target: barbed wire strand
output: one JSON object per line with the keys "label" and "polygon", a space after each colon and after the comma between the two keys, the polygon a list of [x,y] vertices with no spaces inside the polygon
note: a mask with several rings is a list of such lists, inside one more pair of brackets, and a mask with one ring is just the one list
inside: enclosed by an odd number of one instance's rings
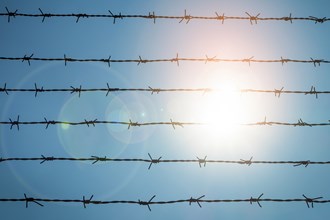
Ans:
{"label": "barbed wire strand", "polygon": [[[184,128],[184,126],[199,125],[208,125],[212,123],[196,122],[187,122],[173,121],[171,118],[169,122],[164,121],[158,122],[134,122],[130,119],[127,121],[112,121],[100,120],[96,119],[90,120],[84,119],[84,121],[74,122],[70,121],[66,121],[48,120],[45,116],[43,121],[20,121],[20,116],[18,115],[16,120],[9,119],[9,121],[0,121],[0,125],[10,125],[11,130],[15,125],[18,131],[21,125],[46,125],[46,130],[49,125],[54,125],[59,124],[76,126],[81,125],[86,125],[89,127],[93,126],[94,127],[98,124],[106,124],[121,125],[125,125],[129,129],[132,127],[150,126],[163,125],[169,125],[173,127],[173,130],[177,126]],[[247,123],[237,124],[238,125],[246,126],[275,125],[286,126],[301,127],[330,126],[330,121],[321,123],[308,123],[304,121],[300,118],[296,123],[287,122],[267,121],[265,116],[265,118],[263,121],[251,123]],[[221,122],[217,122],[217,124],[221,124]]]}
{"label": "barbed wire strand", "polygon": [[50,62],[59,61],[64,62],[65,66],[70,62],[100,62],[108,64],[109,68],[111,65],[111,63],[137,63],[137,65],[149,63],[157,63],[164,62],[177,63],[178,67],[180,61],[193,62],[204,62],[205,64],[213,62],[238,62],[247,63],[251,66],[251,63],[280,63],[283,65],[286,63],[308,63],[312,64],[316,67],[321,65],[321,63],[330,63],[330,60],[320,59],[316,59],[312,58],[303,60],[295,59],[290,59],[281,57],[281,59],[254,59],[254,55],[248,58],[238,59],[232,59],[211,57],[207,56],[204,58],[189,58],[181,57],[177,54],[175,58],[149,59],[143,59],[140,55],[138,59],[112,59],[112,55],[107,58],[84,58],[86,59],[68,57],[64,54],[63,58],[38,57],[34,57],[34,53],[29,56],[25,55],[22,57],[7,57],[1,56],[0,60],[5,60],[27,62],[30,67],[32,61],[46,61]]}
{"label": "barbed wire strand", "polygon": [[292,202],[305,202],[308,208],[314,208],[314,203],[323,204],[330,203],[330,200],[320,200],[324,197],[319,197],[311,198],[304,195],[303,193],[302,198],[289,198],[285,199],[271,198],[261,198],[265,194],[261,193],[258,197],[252,197],[245,199],[202,199],[206,196],[204,195],[197,198],[191,197],[188,199],[184,199],[161,201],[156,201],[152,200],[156,197],[156,195],[152,196],[149,200],[145,201],[139,200],[141,199],[135,200],[93,200],[93,195],[87,200],[84,195],[82,198],[84,199],[58,199],[40,198],[28,197],[25,193],[23,198],[0,198],[0,202],[25,202],[25,207],[28,208],[29,203],[35,203],[41,207],[45,206],[41,203],[81,203],[85,209],[90,204],[96,205],[117,204],[128,204],[146,206],[150,212],[151,210],[151,205],[162,205],[182,203],[187,203],[190,205],[195,202],[201,208],[202,208],[201,204],[204,203],[243,203],[241,202],[250,203],[252,206],[255,202],[262,209],[261,202],[291,203]]}
{"label": "barbed wire strand", "polygon": [[[90,120],[84,119],[84,121],[75,122],[71,121],[64,121],[48,120],[45,116],[43,121],[20,121],[20,116],[18,115],[16,120],[9,119],[9,121],[0,121],[0,125],[10,125],[11,130],[15,125],[18,131],[21,125],[46,125],[46,130],[49,125],[54,125],[58,124],[75,126],[82,125],[87,125],[88,128],[91,125],[96,126],[96,124],[105,124],[122,125],[126,125],[128,130],[132,127],[150,126],[161,125],[169,125],[173,127],[173,130],[177,126],[184,128],[187,124],[188,126],[193,125],[209,125],[213,123],[195,122],[183,122],[170,120],[169,122],[165,121],[157,122],[134,122],[130,119],[127,121],[100,121],[97,119]],[[267,121],[265,116],[265,118],[263,121],[250,123],[242,123],[236,125],[247,126],[273,125],[289,126],[298,127],[306,127],[325,126],[330,126],[330,121],[321,123],[308,123],[304,121],[300,118],[297,123],[289,122]],[[221,121],[216,124],[221,124]]]}
{"label": "barbed wire strand", "polygon": [[[152,94],[157,94],[167,92],[200,92],[204,95],[205,93],[212,92],[222,92],[226,90],[210,88],[167,88],[169,89],[161,88],[157,88],[148,86],[148,88],[122,88],[110,87],[108,82],[106,88],[90,88],[84,89],[81,85],[78,87],[70,86],[70,88],[55,88],[45,89],[44,86],[38,87],[36,83],[34,84],[34,88],[7,88],[7,83],[5,83],[2,89],[0,86],[0,92],[4,93],[9,96],[9,92],[33,92],[35,97],[40,93],[66,92],[71,92],[69,93],[74,94],[78,93],[80,98],[81,93],[92,92],[105,92],[107,97],[111,92],[149,92]],[[330,90],[328,91],[317,91],[315,86],[312,86],[310,90],[282,90],[285,88],[271,90],[255,89],[242,89],[234,90],[231,92],[250,93],[273,93],[276,97],[280,98],[281,94],[294,94],[315,95],[317,99],[319,94],[330,94]]]}
{"label": "barbed wire strand", "polygon": [[101,162],[143,162],[149,164],[148,171],[152,166],[152,164],[165,163],[197,163],[201,168],[204,164],[204,168],[207,163],[232,164],[236,164],[247,165],[249,166],[253,164],[290,164],[295,167],[300,166],[304,166],[306,167],[310,165],[329,165],[330,161],[319,161],[301,160],[295,161],[291,160],[287,161],[275,161],[255,160],[251,160],[254,158],[252,157],[248,160],[241,159],[239,160],[214,160],[206,159],[207,155],[202,159],[195,157],[198,159],[163,159],[160,157],[157,159],[153,159],[151,155],[148,153],[150,159],[136,158],[110,158],[106,156],[102,157],[96,156],[87,157],[83,158],[75,157],[61,157],[47,156],[41,155],[41,157],[18,157],[4,158],[0,157],[0,162],[17,161],[40,161],[40,165],[46,162],[61,161],[90,161],[94,164]]}
{"label": "barbed wire strand", "polygon": [[317,24],[321,24],[325,23],[330,20],[330,18],[324,17],[317,17],[313,16],[303,17],[293,17],[291,13],[287,16],[279,17],[258,17],[262,14],[252,15],[246,11],[244,16],[230,16],[216,12],[215,11],[214,16],[198,16],[192,15],[185,10],[184,11],[183,15],[172,16],[170,15],[156,15],[154,11],[144,15],[142,14],[123,14],[120,12],[116,14],[109,10],[108,10],[107,14],[99,14],[77,13],[45,13],[40,7],[38,13],[19,13],[18,9],[14,11],[10,10],[5,6],[6,12],[0,13],[0,16],[7,17],[8,24],[13,18],[20,17],[30,17],[41,18],[43,23],[46,18],[70,17],[74,18],[77,24],[81,19],[94,18],[108,18],[112,20],[114,25],[118,19],[145,19],[152,20],[155,25],[157,19],[175,20],[179,20],[179,23],[183,23],[187,24],[193,20],[201,20],[205,21],[209,20],[220,21],[222,25],[227,20],[247,20],[251,25],[256,24],[260,21],[284,21],[292,23],[297,20],[302,21],[311,21]]}

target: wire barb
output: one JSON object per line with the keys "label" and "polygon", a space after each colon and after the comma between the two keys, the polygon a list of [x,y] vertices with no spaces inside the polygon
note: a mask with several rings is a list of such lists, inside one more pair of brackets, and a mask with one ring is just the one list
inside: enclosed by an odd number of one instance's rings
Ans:
{"label": "wire barb", "polygon": [[150,204],[151,206],[152,200],[157,196],[155,195],[152,197],[151,198],[148,202],[146,201],[141,201],[139,198],[138,203],[139,205],[143,205],[148,207],[149,211],[151,211]]}
{"label": "wire barb", "polygon": [[7,14],[6,14],[8,17],[8,24],[10,21],[10,17],[16,18],[14,17],[17,15],[17,11],[19,10],[15,10],[14,12],[10,12],[8,8],[6,6],[5,8],[7,12]]}
{"label": "wire barb", "polygon": [[314,208],[314,205],[313,205],[316,200],[321,199],[324,197],[320,197],[312,198],[306,197],[304,194],[302,195],[305,199],[305,201],[308,208],[310,208],[309,203],[311,203],[311,207]]}
{"label": "wire barb", "polygon": [[158,89],[153,89],[152,87],[148,86],[148,87],[151,92],[151,94],[155,94],[153,93],[159,94],[160,91],[161,93],[161,89],[157,88]]}
{"label": "wire barb", "polygon": [[135,126],[139,126],[141,125],[137,122],[132,122],[130,118],[129,120],[128,127],[129,130],[131,126],[132,127]]}
{"label": "wire barb", "polygon": [[200,168],[203,166],[201,166],[203,163],[205,168],[206,164],[207,161],[206,160],[207,156],[206,156],[202,159],[198,157],[195,157],[199,160],[198,161]]}
{"label": "wire barb", "polygon": [[91,158],[95,159],[92,164],[94,164],[100,161],[103,161],[104,162],[108,160],[106,157],[105,155],[105,157],[91,156]]}
{"label": "wire barb", "polygon": [[315,17],[313,16],[309,16],[310,19],[316,22],[315,23],[315,24],[319,23],[323,23],[328,20],[327,19],[326,17],[320,18]]}
{"label": "wire barb", "polygon": [[252,57],[244,59],[242,59],[242,62],[248,62],[249,63],[249,67],[252,60],[254,57],[253,55]]}
{"label": "wire barb", "polygon": [[182,123],[178,122],[171,121],[173,120],[171,118],[170,121],[172,123],[170,123],[175,131],[175,126],[179,126],[183,128],[184,127]]}
{"label": "wire barb", "polygon": [[253,162],[252,161],[253,157],[252,157],[248,160],[246,160],[240,159],[241,162],[239,163],[243,164],[247,164],[249,167]]}
{"label": "wire barb", "polygon": [[7,86],[6,83],[5,83],[3,88],[0,88],[0,92],[5,92],[8,96],[9,94],[6,87]]}
{"label": "wire barb", "polygon": [[143,64],[148,62],[148,60],[144,60],[140,57],[142,56],[139,56],[139,60],[137,64],[138,65],[140,65],[140,63],[144,63]]}
{"label": "wire barb", "polygon": [[221,20],[223,25],[224,23],[224,22],[226,18],[225,19],[225,14],[224,13],[221,15],[220,15],[216,12],[215,11],[216,17],[217,20]]}
{"label": "wire barb", "polygon": [[262,207],[260,203],[260,200],[263,195],[263,193],[257,198],[250,197],[250,200],[249,201],[252,206],[253,203],[257,203],[261,209]]}
{"label": "wire barb", "polygon": [[281,62],[283,67],[284,63],[287,63],[291,61],[290,59],[284,59],[281,55]]}
{"label": "wire barb", "polygon": [[323,63],[324,61],[324,59],[316,59],[310,58],[312,63],[313,63],[313,64],[315,68],[317,63],[319,67],[322,61]]}
{"label": "wire barb", "polygon": [[310,160],[306,160],[308,161],[301,161],[298,163],[293,165],[294,167],[303,165],[304,166],[306,167],[310,164]]}
{"label": "wire barb", "polygon": [[56,123],[56,121],[52,120],[48,121],[44,116],[45,123],[46,125],[46,129],[48,129],[48,127],[51,123],[51,125],[55,125]]}
{"label": "wire barb", "polygon": [[310,94],[315,94],[317,100],[318,98],[318,92],[317,92],[315,87],[313,85],[308,93],[307,91],[305,94],[305,95]]}
{"label": "wire barb", "polygon": [[32,53],[30,56],[24,55],[23,59],[22,57],[22,62],[27,61],[29,66],[31,65],[30,62],[31,57],[32,58],[34,54]]}
{"label": "wire barb", "polygon": [[189,201],[189,205],[191,205],[191,203],[197,203],[200,208],[202,208],[201,204],[199,203],[203,201],[200,200],[206,196],[204,195],[202,196],[201,196],[196,199],[192,197],[190,197]]}
{"label": "wire barb", "polygon": [[76,87],[70,86],[71,88],[71,94],[75,93],[79,93],[78,94],[79,99],[81,94],[82,88],[81,84],[80,87],[74,88]]}
{"label": "wire barb", "polygon": [[187,25],[192,18],[192,16],[187,14],[186,9],[184,12],[184,16],[182,18],[179,23],[180,23],[184,20],[186,20],[186,23]]}
{"label": "wire barb", "polygon": [[117,14],[119,15],[113,14],[109,9],[108,11],[111,15],[113,18],[113,24],[115,24],[117,18],[122,19],[123,19],[123,17],[121,13]]}
{"label": "wire barb", "polygon": [[41,14],[42,18],[43,16],[42,23],[43,23],[46,17],[50,17],[53,15],[49,13],[43,13],[43,12],[40,7],[39,10]]}
{"label": "wire barb", "polygon": [[156,17],[155,12],[151,12],[153,13],[149,12],[149,16],[148,14],[147,18],[152,19],[153,19],[153,22],[155,25],[156,21]]}
{"label": "wire barb", "polygon": [[293,21],[292,16],[292,14],[290,13],[291,14],[287,17],[283,17],[282,19],[286,21],[290,21],[291,25],[293,23],[292,19]]}
{"label": "wire barb", "polygon": [[267,122],[267,119],[265,115],[264,121],[255,123],[258,125],[270,125],[271,127],[272,123],[271,122]]}
{"label": "wire barb", "polygon": [[87,18],[90,16],[88,15],[84,13],[85,14],[77,14],[76,16],[77,18],[76,23],[78,23],[78,22],[81,17],[83,18]]}
{"label": "wire barb", "polygon": [[92,127],[95,127],[95,123],[97,123],[97,119],[92,120],[88,121],[86,119],[84,120],[87,126],[89,127],[90,124],[94,126]]}
{"label": "wire barb", "polygon": [[86,205],[90,204],[93,197],[93,195],[88,199],[86,201],[85,196],[83,196],[83,200],[82,201],[84,208],[86,208]]}
{"label": "wire barb", "polygon": [[207,64],[207,62],[214,62],[216,57],[216,56],[209,58],[206,54],[205,64]]}
{"label": "wire barb", "polygon": [[10,125],[10,130],[12,130],[13,126],[16,126],[18,131],[19,131],[19,123],[20,125],[19,121],[19,117],[20,117],[18,114],[17,119],[16,121],[12,121],[12,120],[10,117],[9,119],[11,126]]}
{"label": "wire barb", "polygon": [[249,19],[252,26],[253,24],[253,20],[255,23],[256,25],[257,23],[258,18],[259,20],[258,16],[260,15],[260,13],[255,16],[251,16],[248,12],[244,12],[249,16]]}
{"label": "wire barb", "polygon": [[37,97],[38,92],[44,92],[44,90],[43,86],[40,88],[38,88],[36,83],[34,84],[35,88],[35,97]]}
{"label": "wire barb", "polygon": [[280,96],[284,88],[283,86],[280,90],[276,89],[274,89],[275,98],[276,97],[280,98]]}
{"label": "wire barb", "polygon": [[39,163],[42,164],[47,161],[53,161],[54,159],[54,157],[46,157],[43,155],[41,155],[41,156],[43,160]]}
{"label": "wire barb", "polygon": [[307,126],[312,127],[312,125],[305,122],[300,118],[298,121],[299,122],[294,125],[295,126]]}
{"label": "wire barb", "polygon": [[31,197],[27,197],[25,193],[24,194],[26,204],[26,208],[28,208],[28,203],[31,202],[35,203],[42,207],[45,206],[37,201],[36,200],[36,199]]}
{"label": "wire barb", "polygon": [[162,162],[159,160],[163,157],[159,157],[158,159],[153,159],[152,157],[148,152],[148,155],[150,159],[150,164],[148,168],[149,171],[150,169],[152,165],[152,164],[156,164]]}

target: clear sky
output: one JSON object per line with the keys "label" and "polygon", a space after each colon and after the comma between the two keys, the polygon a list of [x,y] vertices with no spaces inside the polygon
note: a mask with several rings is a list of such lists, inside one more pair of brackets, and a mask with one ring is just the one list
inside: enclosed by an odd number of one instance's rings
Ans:
{"label": "clear sky", "polygon": [[[174,63],[112,63],[110,68],[104,63],[73,63],[32,61],[30,67],[27,62],[0,60],[0,89],[7,82],[7,88],[34,88],[34,83],[45,88],[68,88],[72,87],[93,88],[106,88],[106,83],[113,87],[124,88],[199,88],[207,87],[227,90],[224,94],[180,93],[118,92],[105,96],[105,92],[75,94],[65,93],[39,93],[36,98],[33,93],[0,93],[0,121],[7,121],[20,115],[20,121],[40,121],[44,119],[65,121],[102,120],[150,122],[157,121],[216,122],[208,126],[187,126],[183,128],[167,126],[134,127],[128,130],[124,125],[69,126],[53,125],[46,130],[44,125],[20,125],[19,131],[7,125],[0,125],[0,158],[53,156],[58,157],[89,157],[93,155],[112,158],[148,158],[148,152],[155,158],[170,159],[192,159],[201,158],[225,160],[249,159],[252,155],[254,160],[293,160],[330,161],[330,127],[236,126],[231,124],[262,121],[266,115],[267,120],[296,123],[300,118],[307,122],[323,123],[329,121],[330,95],[319,95],[318,100],[312,95],[282,94],[279,99],[272,94],[235,94],[231,89],[263,89],[310,90],[312,85],[318,90],[330,90],[329,63],[314,67],[313,63],[250,63],[227,63],[181,62],[179,67]],[[252,26],[248,20],[226,20],[222,25],[220,21],[192,20],[187,24],[178,20],[157,19],[155,25],[152,20],[140,19],[118,19],[114,25],[109,18],[80,18],[78,24],[73,17],[46,18],[12,17],[9,24],[3,15],[0,19],[0,56],[17,57],[34,54],[34,57],[50,57],[99,58],[126,59],[136,59],[140,56],[145,59],[174,58],[178,52],[180,57],[198,58],[211,57],[234,59],[244,59],[252,56],[256,59],[273,59],[286,58],[308,60],[312,58],[330,60],[330,21],[321,24],[310,21],[260,21]],[[93,165],[89,162],[51,161],[8,161],[0,163],[0,198],[23,198],[24,193],[34,198],[80,199],[94,195],[94,200],[148,200],[155,194],[154,201],[185,199],[205,195],[205,199],[246,199],[264,194],[263,198],[302,198],[302,194],[312,197],[322,196],[330,200],[330,178],[329,165],[313,165],[305,166],[253,164],[249,166],[237,164],[208,164],[201,168],[195,163],[165,163],[155,164],[148,170],[149,163],[121,162],[99,162]],[[257,204],[241,203],[202,203],[202,208],[186,203],[151,206],[152,213],[144,206],[124,204],[104,205],[89,205],[85,210],[82,204],[44,203],[44,208],[32,203],[27,210],[24,203],[2,202],[0,206],[0,215],[4,219],[138,219],[326,219],[330,214],[329,204],[314,204],[314,209],[308,209],[305,203],[283,203],[263,202],[260,209]],[[325,0],[309,1],[303,0],[281,1],[228,1],[217,0],[196,1],[105,1],[35,1],[1,0],[0,13],[18,9],[18,13],[39,13],[38,7],[45,13],[76,13],[107,14],[109,9],[114,13],[131,14],[184,15],[184,9],[190,15],[214,16],[215,12],[229,16],[246,16],[245,12],[262,17],[285,17],[292,13],[293,17],[329,17],[330,2]]]}

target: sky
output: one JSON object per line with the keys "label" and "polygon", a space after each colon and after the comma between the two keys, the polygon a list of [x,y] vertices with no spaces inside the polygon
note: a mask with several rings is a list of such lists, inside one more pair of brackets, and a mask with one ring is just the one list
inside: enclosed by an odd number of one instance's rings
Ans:
{"label": "sky", "polygon": [[[187,93],[179,92],[152,94],[148,92],[115,92],[106,96],[106,92],[82,93],[80,97],[75,93],[39,93],[36,98],[33,92],[0,93],[0,122],[20,117],[20,121],[43,121],[44,119],[65,121],[102,120],[144,122],[174,121],[189,122],[206,122],[208,126],[187,126],[174,129],[169,125],[128,128],[124,125],[69,126],[53,125],[46,129],[44,125],[20,125],[19,131],[7,125],[0,125],[0,158],[53,156],[58,157],[75,157],[140,158],[149,159],[148,152],[153,158],[172,159],[191,159],[202,158],[224,160],[268,160],[272,161],[293,160],[329,161],[330,127],[242,126],[236,124],[263,121],[266,115],[268,121],[275,121],[295,123],[300,119],[309,123],[328,122],[330,103],[329,95],[322,95],[284,94],[279,98],[271,94],[248,93],[240,94],[232,91],[239,89],[263,89],[310,90],[312,85],[318,90],[330,90],[329,64],[323,63],[316,67],[311,63],[250,63],[180,62],[179,68],[175,63],[111,63],[110,69],[106,63],[72,63],[31,61],[31,66],[26,62],[0,60],[0,89],[6,82],[7,88],[34,88],[34,84],[48,88],[68,88],[72,87],[93,88],[106,88],[106,84],[118,88],[209,88],[222,89],[224,93]],[[182,57],[199,58],[212,57],[234,59],[254,58],[259,59],[277,59],[281,57],[306,60],[311,58],[330,60],[330,23],[316,24],[311,21],[260,21],[252,26],[248,20],[226,20],[222,25],[220,21],[192,20],[187,24],[178,20],[157,19],[154,25],[153,20],[135,19],[112,20],[105,18],[80,18],[78,23],[73,17],[44,18],[11,17],[9,24],[6,16],[0,16],[0,56],[9,57],[29,56],[54,58],[58,57],[91,58],[133,59],[150,59]],[[156,163],[148,170],[149,163],[126,162],[56,161],[7,161],[0,163],[0,198],[24,198],[24,193],[33,198],[80,199],[93,195],[95,200],[148,200],[155,194],[154,201],[161,201],[196,198],[205,194],[205,199],[246,199],[264,194],[262,198],[303,198],[302,196],[330,198],[330,174],[328,165],[313,165],[305,166],[254,164],[250,166],[238,164],[208,164],[200,168],[197,163]],[[262,209],[257,204],[241,203],[201,203],[202,207],[186,203],[151,206],[151,212],[144,206],[126,204],[98,205],[89,204],[85,210],[81,203],[43,203],[43,208],[31,202],[26,209],[24,202],[0,202],[0,214],[6,219],[104,219],[198,219],[202,218],[247,219],[324,219],[330,215],[329,204],[314,204],[314,208],[308,208],[304,202],[292,203],[262,202]],[[281,1],[224,1],[220,0],[192,1],[86,1],[15,1],[1,0],[0,14],[18,9],[18,13],[39,13],[38,7],[45,13],[76,13],[107,14],[109,9],[113,13],[131,14],[184,15],[184,11],[191,15],[214,16],[215,12],[229,16],[246,16],[245,12],[262,17],[284,17],[290,15],[300,17],[329,17],[330,3],[325,0],[309,1],[303,0]]]}

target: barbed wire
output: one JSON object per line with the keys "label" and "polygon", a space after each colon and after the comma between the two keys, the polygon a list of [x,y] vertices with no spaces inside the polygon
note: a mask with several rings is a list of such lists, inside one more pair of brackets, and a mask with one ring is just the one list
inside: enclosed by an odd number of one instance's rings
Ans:
{"label": "barbed wire", "polygon": [[158,157],[158,159],[153,158],[148,152],[149,159],[137,158],[110,158],[106,156],[101,157],[99,156],[94,156],[82,158],[74,157],[63,157],[47,156],[41,155],[41,157],[18,157],[4,158],[0,157],[0,162],[15,161],[40,161],[40,165],[46,162],[61,161],[89,161],[93,164],[100,162],[140,162],[149,163],[148,169],[150,170],[153,164],[166,163],[197,163],[200,167],[204,166],[205,167],[207,163],[228,164],[236,164],[247,165],[249,166],[253,164],[290,164],[295,167],[300,166],[304,166],[306,167],[310,165],[329,165],[330,161],[319,161],[301,160],[295,161],[291,160],[287,161],[277,161],[255,160],[251,160],[254,158],[252,157],[248,160],[244,159],[236,160],[213,160],[207,159],[207,155],[203,158],[196,157],[196,159],[162,159],[162,157]]}
{"label": "barbed wire", "polygon": [[65,66],[70,62],[99,62],[108,64],[109,68],[111,65],[111,63],[137,63],[137,65],[149,63],[155,63],[166,62],[175,63],[179,66],[180,61],[193,62],[203,62],[206,64],[212,62],[237,62],[248,63],[250,67],[251,63],[280,63],[283,65],[286,63],[312,63],[315,67],[321,65],[321,63],[330,63],[330,60],[320,59],[316,59],[312,58],[304,60],[294,59],[290,59],[281,57],[280,59],[254,59],[254,55],[248,58],[238,59],[216,58],[216,56],[210,58],[207,54],[204,58],[189,58],[181,57],[177,54],[175,58],[150,59],[144,59],[140,56],[136,59],[114,59],[110,56],[107,58],[84,58],[86,59],[68,57],[64,54],[63,58],[38,57],[34,57],[33,52],[30,56],[26,55],[22,57],[3,57],[5,56],[0,57],[0,60],[5,60],[27,62],[30,67],[32,61],[46,61],[50,62],[59,61],[64,61]]}
{"label": "barbed wire", "polygon": [[[205,93],[212,92],[227,92],[226,90],[210,88],[167,88],[169,89],[161,88],[157,88],[148,86],[148,88],[122,88],[110,87],[108,82],[106,88],[90,88],[84,89],[81,85],[78,87],[71,86],[68,88],[60,88],[54,89],[56,88],[45,89],[43,85],[38,87],[36,83],[34,84],[34,88],[7,88],[7,83],[5,83],[2,89],[0,86],[0,92],[5,93],[9,96],[9,92],[33,92],[35,97],[40,93],[66,92],[70,92],[72,94],[78,93],[79,97],[81,96],[81,93],[92,92],[105,92],[107,97],[111,92],[149,92],[152,94],[157,94],[165,92],[200,92],[204,95]],[[280,89],[269,90],[257,89],[243,89],[233,90],[230,92],[251,93],[273,93],[276,97],[280,98],[281,94],[294,94],[315,95],[317,99],[319,94],[330,94],[330,91],[317,91],[315,86],[312,86],[310,90],[284,90],[284,86]]]}
{"label": "barbed wire", "polygon": [[108,10],[107,14],[99,14],[77,13],[45,13],[40,7],[38,13],[19,13],[18,10],[12,11],[5,6],[6,12],[0,13],[0,16],[7,17],[8,24],[12,18],[21,17],[31,17],[42,18],[42,22],[44,22],[46,18],[63,17],[74,17],[77,24],[81,19],[94,18],[108,18],[113,20],[114,25],[119,18],[120,20],[127,19],[145,19],[152,20],[155,24],[157,19],[176,20],[180,23],[184,23],[188,24],[191,20],[196,20],[211,21],[209,20],[220,21],[222,25],[227,20],[247,20],[251,25],[256,24],[260,21],[284,21],[292,23],[297,20],[302,21],[311,21],[315,23],[323,24],[330,20],[330,18],[324,17],[321,18],[313,16],[303,17],[293,17],[291,13],[287,16],[279,17],[258,17],[262,14],[260,12],[256,15],[251,15],[252,13],[245,12],[245,16],[228,16],[223,13],[222,14],[217,12],[212,16],[198,16],[192,15],[185,10],[184,11],[183,15],[172,16],[170,15],[156,15],[154,11],[144,15],[142,14],[123,14],[120,12],[116,14],[109,10]]}
{"label": "barbed wire", "polygon": [[24,198],[0,198],[0,202],[25,202],[25,206],[27,209],[30,203],[34,203],[42,207],[45,206],[41,203],[81,203],[85,209],[90,204],[98,205],[115,204],[126,204],[146,206],[150,212],[151,210],[151,205],[162,205],[182,203],[189,203],[189,205],[196,203],[202,209],[202,203],[243,203],[241,202],[250,203],[252,206],[255,202],[261,209],[262,207],[261,202],[291,203],[292,202],[305,202],[308,208],[314,208],[314,203],[323,204],[330,203],[330,200],[320,200],[324,198],[322,196],[311,198],[304,195],[303,193],[302,198],[289,198],[285,199],[271,198],[262,198],[263,193],[256,197],[252,197],[245,199],[203,199],[205,195],[200,196],[196,198],[195,197],[191,197],[187,199],[183,199],[162,201],[156,201],[152,200],[156,197],[156,195],[152,196],[149,200],[145,201],[139,199],[137,200],[93,200],[93,195],[88,199],[84,196],[80,199],[56,199],[40,198],[28,197],[24,192]]}
{"label": "barbed wire", "polygon": [[[125,125],[129,129],[132,127],[150,126],[163,125],[170,125],[174,129],[178,126],[183,128],[184,126],[199,125],[209,125],[213,123],[195,122],[183,122],[170,120],[169,122],[165,121],[157,122],[134,122],[130,119],[127,121],[114,121],[100,120],[96,119],[90,120],[84,119],[84,121],[74,122],[70,121],[66,121],[48,120],[45,116],[43,121],[20,121],[20,116],[18,115],[16,120],[9,119],[9,121],[0,121],[0,125],[10,125],[10,130],[15,126],[19,131],[20,125],[46,125],[46,130],[49,125],[54,125],[58,124],[75,126],[82,125],[86,125],[89,127],[93,126],[94,128],[98,124],[106,124],[121,125]],[[288,126],[299,127],[303,127],[308,126],[306,127],[325,126],[330,126],[330,121],[321,123],[308,123],[304,121],[300,118],[296,123],[287,122],[267,121],[265,116],[263,121],[251,123],[246,123],[238,124],[236,125],[249,126],[272,125]],[[220,125],[222,122],[214,122]]]}

